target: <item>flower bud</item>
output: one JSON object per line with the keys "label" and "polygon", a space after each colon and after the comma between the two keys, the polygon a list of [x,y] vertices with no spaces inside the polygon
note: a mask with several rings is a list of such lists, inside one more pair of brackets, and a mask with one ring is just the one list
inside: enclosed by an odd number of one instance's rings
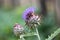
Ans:
{"label": "flower bud", "polygon": [[17,36],[23,33],[24,29],[22,26],[17,23],[14,25],[14,26],[13,30],[15,35]]}

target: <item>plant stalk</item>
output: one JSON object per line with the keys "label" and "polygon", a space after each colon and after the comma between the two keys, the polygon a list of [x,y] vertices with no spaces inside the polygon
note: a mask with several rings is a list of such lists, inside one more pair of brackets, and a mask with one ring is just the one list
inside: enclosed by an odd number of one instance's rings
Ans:
{"label": "plant stalk", "polygon": [[21,40],[25,40],[23,36],[20,36],[20,38]]}
{"label": "plant stalk", "polygon": [[38,29],[36,27],[36,31],[38,39],[41,40],[40,35],[39,37]]}

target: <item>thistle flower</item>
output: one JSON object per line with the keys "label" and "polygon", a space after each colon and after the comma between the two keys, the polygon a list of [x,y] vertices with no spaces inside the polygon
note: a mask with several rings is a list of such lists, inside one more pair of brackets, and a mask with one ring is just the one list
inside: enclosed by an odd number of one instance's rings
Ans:
{"label": "thistle flower", "polygon": [[29,19],[32,15],[33,12],[34,14],[35,8],[33,7],[29,7],[31,8],[27,8],[24,12],[23,14],[23,18],[25,21],[29,20]]}
{"label": "thistle flower", "polygon": [[40,17],[39,16],[34,14],[35,10],[36,9],[32,7],[27,9],[26,9],[23,14],[23,18],[28,26],[33,27],[31,26],[36,26],[40,24],[39,21],[40,23]]}
{"label": "thistle flower", "polygon": [[23,33],[24,29],[22,26],[17,23],[14,25],[14,26],[13,30],[15,35],[17,36]]}

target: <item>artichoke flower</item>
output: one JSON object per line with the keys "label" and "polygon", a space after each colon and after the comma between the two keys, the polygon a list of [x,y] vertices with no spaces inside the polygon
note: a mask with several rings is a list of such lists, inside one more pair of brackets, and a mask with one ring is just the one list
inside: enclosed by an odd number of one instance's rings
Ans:
{"label": "artichoke flower", "polygon": [[24,11],[23,16],[24,21],[25,19],[26,25],[27,25],[31,28],[33,28],[33,26],[35,26],[40,25],[41,19],[40,21],[41,16],[40,18],[39,16],[35,14],[35,10],[37,10],[33,7],[29,7],[31,8],[28,8]]}
{"label": "artichoke flower", "polygon": [[20,25],[17,23],[14,25],[13,31],[16,36],[17,36],[21,35],[24,31],[24,28]]}

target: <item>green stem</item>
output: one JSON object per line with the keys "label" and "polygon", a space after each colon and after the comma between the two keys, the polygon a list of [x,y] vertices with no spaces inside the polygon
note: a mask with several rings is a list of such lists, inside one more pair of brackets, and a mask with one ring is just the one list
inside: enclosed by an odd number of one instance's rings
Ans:
{"label": "green stem", "polygon": [[32,36],[36,35],[37,36],[39,40],[41,40],[40,36],[39,35],[38,29],[36,27],[36,33],[31,33],[20,35],[20,40],[25,40],[24,37]]}
{"label": "green stem", "polygon": [[38,29],[36,27],[36,31],[38,39],[41,40],[40,35],[39,37]]}
{"label": "green stem", "polygon": [[52,34],[46,39],[44,40],[51,40],[55,37],[60,33],[60,29],[59,27],[56,31],[55,30],[53,34]]}
{"label": "green stem", "polygon": [[20,36],[20,38],[21,40],[25,40],[23,36]]}
{"label": "green stem", "polygon": [[25,40],[23,37],[22,40]]}

